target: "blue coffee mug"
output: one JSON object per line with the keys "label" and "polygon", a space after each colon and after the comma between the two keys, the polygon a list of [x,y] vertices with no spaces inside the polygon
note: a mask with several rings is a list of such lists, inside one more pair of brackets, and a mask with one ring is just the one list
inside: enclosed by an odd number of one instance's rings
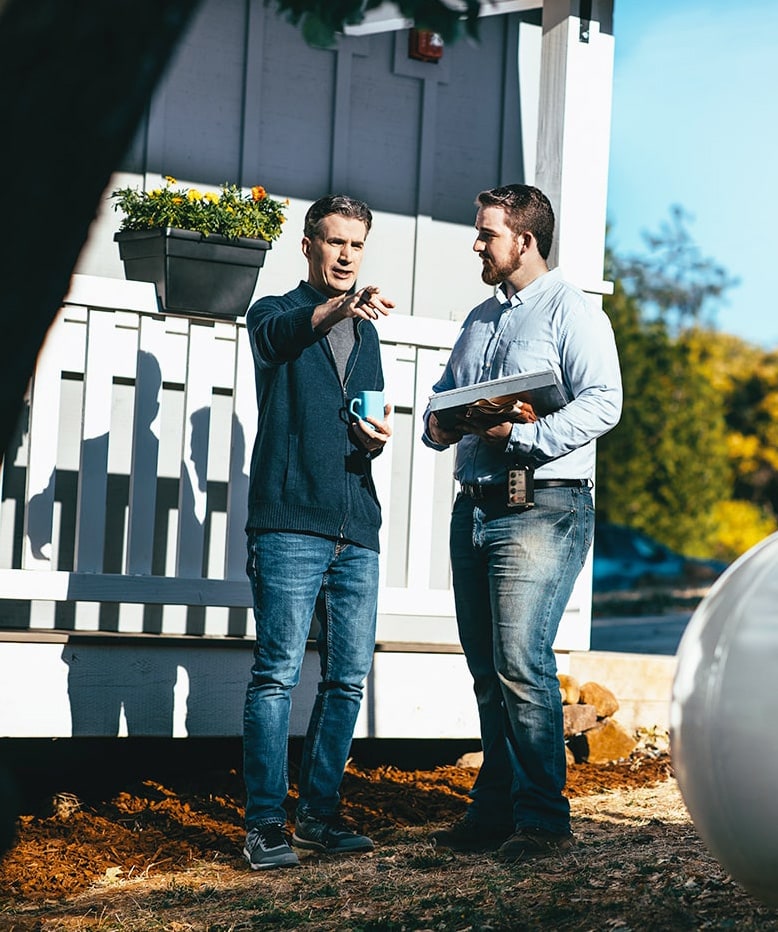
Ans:
{"label": "blue coffee mug", "polygon": [[349,412],[356,417],[365,420],[370,417],[378,421],[384,421],[384,393],[381,391],[361,391],[351,401],[349,405]]}

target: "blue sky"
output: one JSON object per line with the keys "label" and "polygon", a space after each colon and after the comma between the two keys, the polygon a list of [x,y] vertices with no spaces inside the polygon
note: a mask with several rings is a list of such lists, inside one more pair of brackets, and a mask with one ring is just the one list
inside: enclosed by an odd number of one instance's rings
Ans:
{"label": "blue sky", "polygon": [[717,328],[767,348],[778,348],[778,18],[777,0],[660,0],[615,0],[615,68],[608,206],[612,243],[621,254],[645,251],[641,231],[657,232],[672,204],[680,204],[693,218],[687,225],[703,255],[712,258],[740,280],[714,318]]}

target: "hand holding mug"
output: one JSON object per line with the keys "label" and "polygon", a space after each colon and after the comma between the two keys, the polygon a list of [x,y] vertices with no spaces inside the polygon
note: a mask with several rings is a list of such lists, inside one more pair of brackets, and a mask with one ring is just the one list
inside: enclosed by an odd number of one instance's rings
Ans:
{"label": "hand holding mug", "polygon": [[377,421],[382,421],[384,418],[384,393],[381,391],[361,391],[351,401],[349,405],[349,412],[355,417],[365,421],[372,418]]}
{"label": "hand holding mug", "polygon": [[355,433],[366,450],[370,453],[374,453],[382,449],[392,432],[388,422],[388,417],[391,412],[391,406],[384,403],[384,394],[380,391],[364,391],[357,394],[349,404],[349,411],[355,418]]}

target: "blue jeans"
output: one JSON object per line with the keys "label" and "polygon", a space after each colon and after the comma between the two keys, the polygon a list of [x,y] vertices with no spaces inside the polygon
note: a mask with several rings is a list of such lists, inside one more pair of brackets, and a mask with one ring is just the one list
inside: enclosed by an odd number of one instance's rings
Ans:
{"label": "blue jeans", "polygon": [[491,827],[538,828],[562,834],[570,830],[569,802],[563,794],[566,774],[562,705],[553,646],[559,623],[592,541],[594,513],[590,490],[571,488],[536,490],[534,508],[516,513],[496,499],[481,503],[459,494],[453,509],[450,532],[451,559],[459,636],[474,683],[485,760],[471,792],[470,816]]}
{"label": "blue jeans", "polygon": [[318,536],[284,532],[249,532],[247,572],[252,586],[256,632],[253,664],[244,706],[244,777],[247,795],[245,820],[248,828],[267,823],[287,821],[283,805],[288,793],[288,745],[291,692],[299,679],[311,622],[315,611],[321,626],[317,644],[320,659],[321,677],[303,748],[299,781],[298,813],[335,813],[340,800],[339,791],[362,698],[364,681],[371,667],[375,643],[378,579],[378,553],[362,547]]}

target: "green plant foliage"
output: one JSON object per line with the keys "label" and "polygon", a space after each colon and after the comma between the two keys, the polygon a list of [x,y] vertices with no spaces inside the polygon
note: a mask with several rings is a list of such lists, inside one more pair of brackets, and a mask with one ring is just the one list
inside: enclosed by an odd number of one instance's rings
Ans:
{"label": "green plant foliage", "polygon": [[653,252],[643,259],[624,260],[608,251],[605,270],[616,280],[614,294],[603,302],[613,324],[619,349],[624,387],[624,407],[621,423],[598,443],[598,518],[639,528],[674,549],[691,555],[732,560],[776,529],[778,509],[778,353],[768,353],[698,322],[704,306],[712,307],[734,281],[713,261],[701,259],[683,224],[683,212],[675,208],[672,223],[663,226],[666,236],[647,238]]}
{"label": "green plant foliage", "polygon": [[166,175],[164,187],[146,191],[127,187],[113,191],[111,197],[115,200],[114,209],[124,212],[120,230],[145,230],[169,227],[209,234],[217,234],[231,238],[244,237],[272,242],[280,236],[285,219],[284,210],[288,204],[269,197],[262,186],[256,185],[245,195],[237,185],[224,183],[219,194],[178,186],[174,178]]}
{"label": "green plant foliage", "polygon": [[675,205],[670,209],[670,218],[661,224],[659,233],[645,232],[643,236],[648,252],[639,256],[610,256],[615,275],[621,282],[626,292],[638,300],[644,320],[652,315],[672,326],[681,327],[703,319],[707,310],[715,307],[726,291],[738,283],[715,260],[702,256],[688,228],[691,217],[682,207]]}
{"label": "green plant foliage", "polygon": [[[366,12],[380,6],[384,0],[265,0],[265,5],[274,7],[294,25],[300,26],[305,41],[314,47],[331,48],[336,44],[338,35],[348,25],[357,25],[363,21]],[[396,0],[395,5],[402,16],[412,21],[417,28],[435,31],[447,42],[457,41],[464,33],[476,40],[478,35],[478,15],[481,5],[480,0],[460,0],[449,4],[442,0]]]}
{"label": "green plant foliage", "polygon": [[613,324],[619,349],[624,387],[624,406],[621,423],[598,444],[598,515],[602,519],[639,528],[674,549],[692,555],[709,556],[715,548],[716,526],[713,506],[731,496],[732,478],[724,430],[724,409],[716,390],[697,372],[686,346],[671,337],[663,321],[643,321],[639,305],[618,283],[613,296],[604,303]]}

